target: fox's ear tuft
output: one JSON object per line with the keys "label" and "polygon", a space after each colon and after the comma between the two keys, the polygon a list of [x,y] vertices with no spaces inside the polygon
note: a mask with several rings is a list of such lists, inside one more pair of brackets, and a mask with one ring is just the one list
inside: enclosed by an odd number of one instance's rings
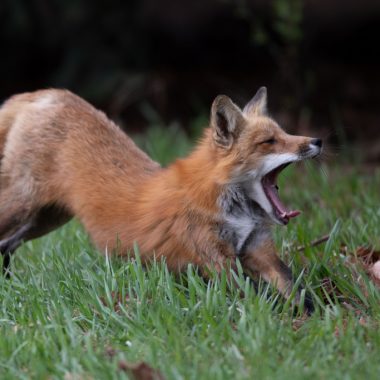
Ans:
{"label": "fox's ear tuft", "polygon": [[224,95],[219,95],[214,101],[211,108],[211,127],[213,131],[213,137],[216,144],[225,148],[230,148],[239,132],[243,117],[242,112],[238,106],[234,104],[230,98]]}
{"label": "fox's ear tuft", "polygon": [[259,89],[253,98],[248,102],[244,108],[243,113],[248,116],[251,115],[265,115],[267,112],[267,88],[263,86],[259,88]]}

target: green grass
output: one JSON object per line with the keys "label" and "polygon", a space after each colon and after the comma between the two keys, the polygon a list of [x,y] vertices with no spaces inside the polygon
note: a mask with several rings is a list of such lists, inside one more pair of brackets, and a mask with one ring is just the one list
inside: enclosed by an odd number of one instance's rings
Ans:
{"label": "green grass", "polygon": [[[324,167],[324,173],[314,165],[288,168],[281,179],[280,188],[286,203],[303,210],[303,214],[284,228],[276,229],[276,239],[280,254],[292,265],[295,274],[300,275],[313,295],[317,308],[316,313],[306,319],[265,284],[260,284],[257,293],[240,274],[238,280],[245,294],[238,289],[229,287],[224,277],[205,284],[191,267],[181,278],[175,278],[162,262],[155,263],[147,270],[142,269],[139,260],[123,261],[104,257],[95,250],[80,225],[74,221],[44,238],[25,244],[17,253],[13,261],[14,275],[11,280],[0,279],[0,379],[98,379],[127,378],[129,374],[119,369],[119,362],[136,363],[142,361],[159,370],[168,379],[377,379],[380,372],[380,293],[352,255],[343,255],[341,245],[349,252],[356,252],[357,247],[364,245],[377,246],[380,233],[380,171],[365,175],[358,169],[346,170],[342,166]],[[191,146],[185,136],[173,127],[168,138],[158,129],[150,132],[152,139],[147,148],[163,163],[175,155],[183,155]],[[330,233],[330,240],[325,244],[309,248],[310,241]],[[329,278],[335,286],[334,292],[324,285]],[[307,247],[302,253],[295,250],[300,244]]]}

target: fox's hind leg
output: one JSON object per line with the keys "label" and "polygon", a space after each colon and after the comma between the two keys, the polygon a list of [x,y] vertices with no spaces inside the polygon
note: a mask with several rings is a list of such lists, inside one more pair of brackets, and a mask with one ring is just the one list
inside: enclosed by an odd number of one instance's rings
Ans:
{"label": "fox's hind leg", "polygon": [[10,236],[0,241],[0,251],[3,256],[3,272],[8,278],[10,274],[10,257],[22,243],[42,236],[59,227],[67,222],[71,219],[71,215],[64,210],[56,206],[46,206],[31,214],[28,219]]}
{"label": "fox's hind leg", "polygon": [[2,192],[0,200],[0,251],[3,257],[3,272],[8,278],[9,276],[10,255],[16,250],[26,233],[30,230],[33,219],[29,204],[22,204],[22,202],[15,202],[9,194]]}
{"label": "fox's hind leg", "polygon": [[[251,278],[255,274],[259,274],[266,281],[271,283],[282,293],[285,298],[289,298],[293,287],[293,277],[290,269],[279,257],[276,252],[274,244],[271,240],[267,240],[258,248],[252,251],[248,251],[243,257],[242,262],[244,269]],[[313,303],[310,297],[306,295],[304,305],[306,310],[309,314],[314,310]],[[298,291],[295,298],[297,305],[300,301],[300,292]]]}
{"label": "fox's hind leg", "polygon": [[0,241],[0,251],[3,257],[3,273],[8,279],[10,276],[10,258],[11,256],[23,241],[25,236],[32,227],[32,222],[29,221],[21,227],[12,235],[8,238],[4,239]]}
{"label": "fox's hind leg", "polygon": [[15,192],[2,192],[0,198],[0,251],[3,257],[3,272],[8,278],[10,274],[10,257],[23,242],[39,237],[66,223],[72,217],[69,213],[58,206],[52,205],[42,207],[33,204],[29,201],[22,202]]}

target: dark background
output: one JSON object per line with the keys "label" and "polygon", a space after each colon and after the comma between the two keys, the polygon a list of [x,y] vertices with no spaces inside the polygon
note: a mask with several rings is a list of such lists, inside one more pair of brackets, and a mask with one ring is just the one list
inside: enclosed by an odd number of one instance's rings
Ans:
{"label": "dark background", "polygon": [[268,86],[270,111],[288,131],[321,136],[330,140],[331,144],[343,148],[352,144],[367,163],[380,161],[380,85],[379,76],[380,50],[379,45],[380,1],[362,0],[303,0],[196,0],[190,1],[168,0],[2,0],[0,4],[1,81],[0,102],[15,93],[49,87],[63,87],[74,91],[105,111],[129,132],[143,131],[156,114],[164,125],[176,121],[188,130],[196,118],[202,117],[206,122],[211,102],[217,94],[224,93],[230,96],[240,105],[244,105],[261,85]]}

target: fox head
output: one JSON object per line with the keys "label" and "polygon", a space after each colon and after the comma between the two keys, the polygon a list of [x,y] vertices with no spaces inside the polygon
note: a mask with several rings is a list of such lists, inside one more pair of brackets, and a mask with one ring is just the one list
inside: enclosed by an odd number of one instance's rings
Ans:
{"label": "fox head", "polygon": [[313,158],[319,155],[322,149],[322,140],[316,138],[288,135],[267,113],[267,91],[265,87],[261,87],[256,94],[246,105],[242,110],[226,96],[220,95],[214,100],[211,110],[211,124],[212,140],[219,157],[218,161],[223,162],[228,171],[228,182],[243,185],[251,199],[257,203],[274,222],[281,224],[287,224],[289,219],[299,214],[299,211],[288,211],[279,199],[277,183],[277,177],[281,170],[291,163],[309,158]]}

